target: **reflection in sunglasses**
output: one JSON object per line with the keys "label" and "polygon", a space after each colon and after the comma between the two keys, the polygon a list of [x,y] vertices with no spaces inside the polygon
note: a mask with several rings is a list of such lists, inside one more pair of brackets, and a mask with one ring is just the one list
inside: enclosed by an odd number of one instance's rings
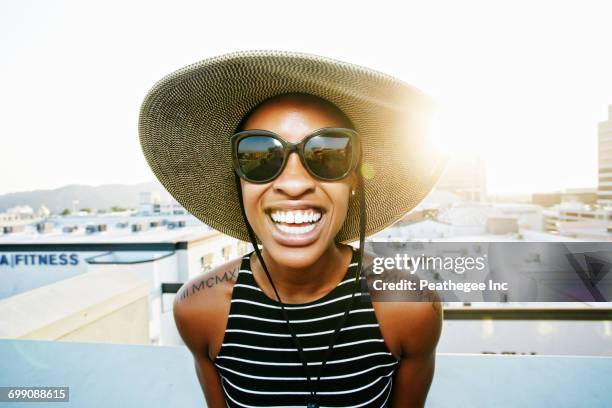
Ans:
{"label": "reflection in sunglasses", "polygon": [[[240,132],[232,138],[237,141],[232,144],[239,174],[248,181],[257,182],[268,182],[280,174],[290,152],[297,151],[305,168],[315,177],[325,180],[338,180],[348,175],[356,159],[353,149],[353,141],[357,136],[355,132],[349,129],[335,129],[328,128],[323,130],[332,131],[329,135],[316,133],[305,138],[301,142],[296,144],[287,142],[274,134],[261,134],[272,132],[264,131],[248,131]],[[253,134],[249,132],[260,132]]]}

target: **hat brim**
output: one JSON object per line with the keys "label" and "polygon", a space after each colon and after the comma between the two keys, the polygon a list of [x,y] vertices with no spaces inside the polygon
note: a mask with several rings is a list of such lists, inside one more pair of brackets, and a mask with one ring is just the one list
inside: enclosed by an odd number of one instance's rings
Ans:
{"label": "hat brim", "polygon": [[[223,55],[193,64],[168,75],[155,84],[145,98],[140,111],[139,126],[140,143],[146,159],[156,177],[172,196],[188,211],[209,226],[237,239],[250,241],[242,218],[234,177],[229,139],[245,115],[261,102],[275,95],[293,92],[308,93],[325,99],[339,107],[351,120],[360,136],[363,150],[362,170],[367,214],[366,235],[371,235],[394,223],[415,207],[431,190],[442,172],[446,159],[429,144],[426,136],[433,110],[433,103],[424,93],[405,83],[377,71],[323,57],[299,53],[272,51],[249,51]],[[359,205],[355,195],[350,199],[347,217],[336,238],[337,242],[353,242],[359,238]]]}

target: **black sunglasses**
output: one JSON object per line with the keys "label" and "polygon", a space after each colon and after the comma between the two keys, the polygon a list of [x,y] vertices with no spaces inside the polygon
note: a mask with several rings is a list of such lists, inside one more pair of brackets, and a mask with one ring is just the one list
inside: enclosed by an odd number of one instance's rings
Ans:
{"label": "black sunglasses", "polygon": [[356,131],[346,128],[322,128],[307,136],[298,143],[287,142],[278,135],[270,131],[264,130],[247,130],[236,133],[230,139],[232,150],[232,157],[236,173],[246,181],[253,183],[265,183],[274,180],[284,169],[290,152],[297,152],[304,167],[313,177],[326,181],[335,181],[347,177],[355,168],[359,160],[360,148],[358,135]]}

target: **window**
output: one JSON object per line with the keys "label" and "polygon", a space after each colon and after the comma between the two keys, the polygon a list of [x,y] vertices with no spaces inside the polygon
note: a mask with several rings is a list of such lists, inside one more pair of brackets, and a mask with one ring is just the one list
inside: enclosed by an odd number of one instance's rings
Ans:
{"label": "window", "polygon": [[203,256],[202,256],[200,260],[201,266],[201,273],[205,273],[211,270],[212,268],[213,258],[213,254],[207,254]]}
{"label": "window", "polygon": [[225,261],[229,261],[230,257],[231,250],[231,246],[226,246],[222,248],[222,256]]}

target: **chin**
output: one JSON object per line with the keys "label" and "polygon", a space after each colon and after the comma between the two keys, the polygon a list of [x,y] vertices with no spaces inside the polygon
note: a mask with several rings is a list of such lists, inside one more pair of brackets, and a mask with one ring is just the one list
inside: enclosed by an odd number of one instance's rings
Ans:
{"label": "chin", "polygon": [[322,256],[325,251],[326,247],[318,242],[312,245],[301,247],[296,246],[292,247],[283,246],[276,243],[273,241],[263,245],[265,249],[275,261],[278,264],[291,269],[301,269],[306,268],[313,264]]}

